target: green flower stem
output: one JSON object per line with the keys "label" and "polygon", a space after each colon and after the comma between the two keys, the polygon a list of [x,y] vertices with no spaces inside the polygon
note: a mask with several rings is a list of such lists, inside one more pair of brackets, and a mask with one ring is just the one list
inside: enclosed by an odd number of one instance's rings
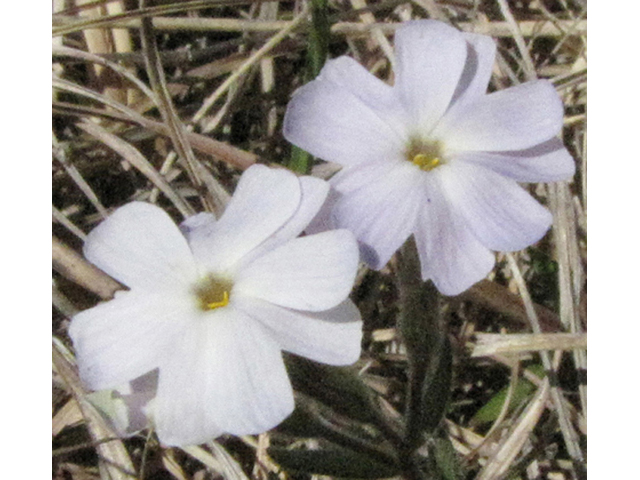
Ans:
{"label": "green flower stem", "polygon": [[307,69],[305,81],[307,82],[312,80],[319,74],[327,59],[329,41],[330,37],[330,23],[328,17],[328,0],[311,0],[311,11],[312,21],[309,36],[309,43],[307,51]]}
{"label": "green flower stem", "polygon": [[312,158],[310,154],[304,150],[294,145],[292,145],[290,157],[286,161],[286,166],[291,170],[302,175],[306,175],[310,173],[312,161]]}
{"label": "green flower stem", "polygon": [[[311,0],[311,23],[309,31],[306,66],[303,76],[304,83],[306,83],[312,80],[318,75],[325,63],[327,58],[330,35],[330,23],[328,17],[328,4],[327,0]],[[302,174],[306,174],[310,173],[313,159],[309,153],[293,145],[290,157],[287,162],[287,167],[296,172]]]}
{"label": "green flower stem", "polygon": [[420,264],[414,240],[412,236],[399,251],[397,275],[400,306],[399,329],[407,350],[409,380],[405,418],[406,430],[401,454],[405,475],[410,478],[423,478],[424,474],[417,465],[414,457],[415,451],[425,442],[425,435],[431,435],[440,422],[446,407],[450,387],[451,365],[451,353],[446,332],[440,312],[440,294],[431,281],[425,283],[421,279]]}

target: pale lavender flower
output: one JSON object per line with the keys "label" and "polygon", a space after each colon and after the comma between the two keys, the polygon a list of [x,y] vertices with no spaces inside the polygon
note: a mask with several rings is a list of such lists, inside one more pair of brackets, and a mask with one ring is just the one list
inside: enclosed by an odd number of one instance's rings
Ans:
{"label": "pale lavender flower", "polygon": [[294,93],[285,115],[284,134],[289,141],[316,156],[345,167],[329,181],[334,189],[319,221],[321,228],[348,228],[356,234],[365,261],[374,269],[381,269],[412,233],[418,246],[423,280],[432,279],[442,294],[457,295],[488,274],[496,261],[491,251],[518,251],[538,241],[553,223],[551,213],[535,201],[517,182],[544,182],[568,179],[574,174],[574,161],[557,137],[563,125],[563,104],[550,82],[541,79],[489,94],[486,93],[497,48],[490,37],[463,33],[443,23],[430,20],[406,22],[395,35],[396,63],[394,86],[385,84],[348,56],[327,62],[317,79],[307,84]]}
{"label": "pale lavender flower", "polygon": [[[182,233],[165,212],[152,204],[136,202],[121,207],[88,235],[84,250],[87,259],[131,289],[117,293],[114,299],[77,314],[73,319],[69,330],[76,350],[81,379],[93,390],[116,389],[150,420],[164,445],[200,444],[224,433],[240,435],[261,433],[273,427],[290,414],[294,406],[292,390],[281,356],[281,349],[329,364],[340,365],[353,363],[359,358],[362,324],[358,310],[348,298],[358,265],[358,248],[352,234],[345,229],[296,238],[316,214],[327,196],[328,183],[311,177],[298,178],[290,172],[255,165],[244,173],[224,214],[218,221],[212,214],[199,214],[183,222]],[[120,410],[113,418],[122,432],[128,428]],[[157,381],[157,391],[151,402],[146,390]],[[141,382],[137,389],[133,380],[156,375],[157,380]],[[131,393],[122,387],[131,384]]]}

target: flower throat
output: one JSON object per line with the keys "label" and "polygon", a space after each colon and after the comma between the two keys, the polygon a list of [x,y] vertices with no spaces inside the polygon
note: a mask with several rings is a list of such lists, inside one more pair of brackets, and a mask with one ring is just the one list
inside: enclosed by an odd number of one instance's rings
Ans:
{"label": "flower throat", "polygon": [[228,305],[230,292],[233,285],[231,281],[225,279],[221,279],[213,276],[208,276],[196,287],[195,291],[201,310],[206,311],[213,310]]}
{"label": "flower throat", "polygon": [[441,142],[437,141],[425,141],[417,139],[411,139],[408,147],[405,152],[406,159],[424,171],[430,171],[443,164],[442,147]]}

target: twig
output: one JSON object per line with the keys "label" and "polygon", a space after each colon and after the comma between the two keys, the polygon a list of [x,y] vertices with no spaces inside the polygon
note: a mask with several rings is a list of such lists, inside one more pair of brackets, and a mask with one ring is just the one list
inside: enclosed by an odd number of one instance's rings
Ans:
{"label": "twig", "polygon": [[[153,28],[159,31],[246,32],[277,32],[290,25],[291,21],[267,21],[221,18],[169,17],[153,17]],[[567,34],[574,36],[580,36],[585,34],[587,30],[587,20],[563,20],[555,22],[544,20],[518,21],[519,31],[523,37],[558,37]],[[138,18],[113,18],[109,21],[101,19],[96,20],[85,27],[79,28],[73,27],[76,22],[75,17],[60,16],[54,16],[54,22],[62,25],[54,29],[54,35],[64,34],[90,27],[94,29],[93,25],[130,28],[140,28],[141,23]],[[366,24],[359,22],[338,22],[331,26],[331,34],[348,35],[366,35],[376,28],[386,34],[391,34],[402,24],[377,22],[370,24]],[[474,22],[460,22],[456,24],[461,30],[496,37],[513,37],[513,32],[507,22],[500,21],[482,23]]]}
{"label": "twig", "polygon": [[83,241],[86,239],[86,234],[72,222],[59,210],[54,206],[52,206],[52,215],[54,220],[58,222],[66,228],[73,234]]}
{"label": "twig", "polygon": [[[54,134],[53,139],[53,152],[54,156],[61,164],[69,176],[79,188],[85,196],[103,218],[107,217],[107,211],[100,201],[97,196],[78,170],[72,163],[68,161],[65,149],[61,146]],[[54,217],[56,217],[56,213],[54,211]]]}
{"label": "twig", "polygon": [[519,353],[546,350],[566,350],[585,349],[587,345],[587,335],[583,333],[516,334],[490,334],[476,333],[477,342],[471,354],[471,357],[489,356],[499,353],[506,353],[515,354]]}
{"label": "twig", "polygon": [[[192,123],[198,123],[215,103],[239,77],[243,75],[257,62],[277,45],[296,28],[304,22],[308,13],[308,7],[305,7],[301,13],[291,22],[286,27],[281,30],[252,55],[218,87],[215,92],[206,99],[200,109],[194,115],[192,119]],[[206,124],[202,131],[206,134],[211,128]]]}
{"label": "twig", "polygon": [[533,429],[536,425],[544,409],[545,403],[549,394],[549,381],[546,377],[543,383],[525,411],[520,416],[515,426],[505,438],[498,449],[490,458],[476,478],[476,480],[492,480],[501,477],[507,470],[523,447]]}
{"label": "twig", "polygon": [[[380,27],[374,26],[370,32],[374,40],[380,47],[384,54],[388,59],[392,66],[395,66],[395,57],[393,48]],[[363,10],[363,13],[360,14],[360,18],[363,24],[370,25],[376,25],[374,14],[368,11],[364,11],[366,9],[367,5],[365,0],[350,0],[351,3],[354,9]]]}
{"label": "twig", "polygon": [[[551,396],[557,411],[560,427],[567,450],[578,467],[584,464],[584,457],[582,451],[580,450],[578,437],[570,421],[564,405],[561,392],[557,386],[551,387]],[[514,279],[518,287],[520,294],[523,299],[533,332],[538,334],[541,333],[541,328],[526,285],[518,266],[512,254],[507,253],[506,256]],[[548,375],[554,375],[554,370],[548,352],[542,350],[540,353],[543,365]]]}
{"label": "twig", "polygon": [[142,154],[133,146],[95,123],[86,120],[79,123],[77,126],[90,135],[96,138],[122,156],[129,163],[143,174],[155,185],[163,192],[185,218],[190,216],[195,213],[193,209],[173,188],[156,170]]}
{"label": "twig", "polygon": [[52,49],[53,57],[58,56],[82,59],[85,60],[103,65],[110,68],[124,77],[135,85],[153,101],[155,105],[158,105],[158,101],[154,92],[148,88],[146,84],[128,70],[117,63],[111,61],[104,55],[98,55],[69,47],[63,46],[56,46],[54,45]]}
{"label": "twig", "polygon": [[163,67],[160,60],[152,24],[150,18],[143,18],[141,31],[143,51],[145,56],[147,71],[152,88],[156,92],[159,102],[160,111],[167,127],[174,149],[182,161],[191,181],[197,190],[201,193],[200,197],[207,210],[213,211],[219,218],[224,210],[225,205],[223,200],[216,194],[221,188],[208,191],[209,195],[203,195],[202,189],[206,187],[200,175],[201,170],[198,166],[199,162],[195,157],[190,145],[185,136],[185,129],[177,114],[168,90]]}
{"label": "twig", "polygon": [[75,20],[65,26],[54,28],[52,32],[53,37],[85,30],[106,27],[113,28],[122,26],[116,23],[119,20],[133,18],[138,19],[142,17],[155,17],[163,14],[166,15],[192,10],[210,8],[213,6],[244,5],[252,2],[249,0],[196,0],[179,2],[173,4],[144,8],[106,16],[101,16],[79,21]]}
{"label": "twig", "polygon": [[534,80],[537,78],[535,66],[529,52],[529,50],[524,40],[519,24],[515,19],[506,0],[497,0],[499,6],[502,13],[506,20],[521,56],[524,63],[524,70],[528,80]]}
{"label": "twig", "polygon": [[[57,102],[53,105],[66,113],[70,113],[79,116],[85,115],[103,117],[139,125],[158,134],[168,136],[168,127],[164,124],[147,118],[117,102],[112,102],[97,93],[69,82],[65,82],[54,78],[54,85],[59,88],[88,97],[117,109],[116,111],[101,110],[86,106]],[[250,153],[200,134],[192,132],[187,132],[187,138],[193,148],[242,170],[258,162],[259,158],[256,154]]]}
{"label": "twig", "polygon": [[[575,217],[569,189],[566,181],[549,185],[550,203],[554,216],[554,226],[553,233],[558,265],[558,281],[560,293],[560,318],[562,322],[572,333],[579,334],[583,331],[578,313],[583,282],[583,271],[579,256]],[[579,371],[586,372],[587,367],[586,354],[584,349],[572,352],[575,366]],[[580,400],[583,414],[587,416],[587,387],[581,380],[579,387]],[[583,348],[586,349],[586,343]]]}
{"label": "twig", "polygon": [[91,264],[75,251],[65,245],[55,237],[53,237],[52,246],[52,252],[53,268],[59,273],[66,278],[94,293],[104,300],[113,298],[116,291],[125,289],[125,288],[109,276]]}

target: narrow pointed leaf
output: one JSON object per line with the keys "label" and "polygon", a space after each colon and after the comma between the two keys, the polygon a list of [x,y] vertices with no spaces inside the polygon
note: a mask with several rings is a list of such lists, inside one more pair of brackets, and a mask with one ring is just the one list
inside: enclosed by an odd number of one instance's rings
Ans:
{"label": "narrow pointed leaf", "polygon": [[294,411],[283,423],[278,426],[278,431],[291,435],[306,438],[321,438],[340,446],[373,456],[386,463],[394,464],[398,461],[395,453],[379,432],[375,431],[359,422],[351,421],[337,414],[333,410],[321,403],[301,393],[296,394],[296,407]]}
{"label": "narrow pointed leaf", "polygon": [[378,416],[376,411],[378,407],[373,393],[362,381],[350,367],[337,367],[320,364],[303,358],[291,355],[285,355],[285,362],[293,386],[295,390],[306,394],[325,404],[344,416],[367,423],[376,423]]}
{"label": "narrow pointed leaf", "polygon": [[437,364],[433,365],[433,370],[427,374],[423,385],[422,394],[422,414],[421,418],[422,428],[425,433],[431,433],[437,428],[445,414],[449,403],[452,379],[452,355],[451,346],[448,338],[444,337],[439,353],[436,360]]}
{"label": "narrow pointed leaf", "polygon": [[457,454],[449,438],[436,438],[433,448],[436,467],[440,474],[440,478],[444,480],[461,480],[465,478],[465,474]]}
{"label": "narrow pointed leaf", "polygon": [[[495,421],[501,412],[508,393],[509,386],[506,386],[499,391],[482,407],[477,411],[470,421],[471,425],[480,425]],[[525,379],[520,379],[514,389],[510,402],[509,410],[511,411],[515,408],[520,405],[536,391],[536,387],[532,383]],[[540,365],[533,365],[527,369],[541,378],[544,378],[544,368]]]}

